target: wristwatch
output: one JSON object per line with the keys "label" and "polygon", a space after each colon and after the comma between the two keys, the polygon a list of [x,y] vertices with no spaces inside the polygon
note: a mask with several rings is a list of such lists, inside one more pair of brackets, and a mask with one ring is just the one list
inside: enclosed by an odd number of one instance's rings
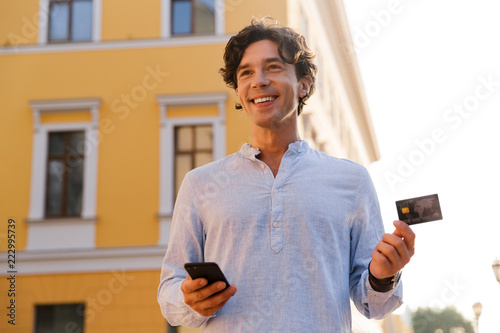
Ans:
{"label": "wristwatch", "polygon": [[401,275],[402,271],[400,271],[390,278],[388,283],[383,283],[378,279],[371,274],[370,267],[371,261],[368,267],[368,268],[368,270],[370,283],[372,284],[372,287],[375,286],[374,290],[380,292],[386,292],[392,290],[398,283],[401,277]]}

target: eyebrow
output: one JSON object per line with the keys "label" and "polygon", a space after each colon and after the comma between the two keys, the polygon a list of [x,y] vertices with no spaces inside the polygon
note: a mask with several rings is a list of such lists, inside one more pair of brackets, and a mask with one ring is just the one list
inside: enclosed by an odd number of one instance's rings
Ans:
{"label": "eyebrow", "polygon": [[[276,62],[280,63],[284,65],[285,63],[286,62],[282,59],[278,57],[271,57],[273,58],[268,58],[264,59],[263,63],[266,64]],[[236,75],[238,75],[239,72],[250,67],[250,64],[247,63],[238,67],[236,71]]]}

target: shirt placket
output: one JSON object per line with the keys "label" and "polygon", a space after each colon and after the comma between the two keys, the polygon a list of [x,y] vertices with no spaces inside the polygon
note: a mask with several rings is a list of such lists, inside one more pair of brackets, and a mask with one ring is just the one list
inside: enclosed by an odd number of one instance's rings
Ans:
{"label": "shirt placket", "polygon": [[281,162],[277,176],[274,178],[271,169],[264,163],[260,161],[266,183],[269,187],[271,200],[271,216],[269,228],[270,232],[271,249],[277,254],[280,253],[283,247],[283,230],[285,221],[284,220],[284,198],[283,187],[287,179],[291,162],[297,155],[289,151],[288,150],[284,155]]}
{"label": "shirt placket", "polygon": [[283,196],[281,192],[282,188],[276,179],[271,190],[271,222],[270,229],[271,247],[273,251],[277,254],[282,250],[283,246]]}
{"label": "shirt placket", "polygon": [[295,154],[291,154],[289,150],[283,157],[280,166],[279,171],[276,178],[273,177],[273,181],[271,189],[271,221],[270,230],[271,248],[277,255],[283,248],[283,231],[286,221],[284,221],[284,194],[283,190],[289,171],[288,167],[292,158],[295,157]]}

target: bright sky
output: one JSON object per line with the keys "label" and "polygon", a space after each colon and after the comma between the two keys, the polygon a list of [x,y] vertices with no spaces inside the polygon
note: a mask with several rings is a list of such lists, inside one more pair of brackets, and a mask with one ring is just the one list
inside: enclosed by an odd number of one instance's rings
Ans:
{"label": "bright sky", "polygon": [[430,306],[440,307],[454,305],[467,319],[474,319],[472,304],[479,301],[484,306],[479,323],[480,332],[500,333],[500,285],[495,279],[491,265],[496,257],[500,258],[500,148],[500,1],[496,0],[344,0],[366,93],[382,157],[369,168],[377,189],[387,232],[393,230],[392,221],[398,217],[394,201],[418,196],[437,193],[440,199],[444,220],[413,226],[417,237],[416,254],[403,272],[405,304],[412,310]]}

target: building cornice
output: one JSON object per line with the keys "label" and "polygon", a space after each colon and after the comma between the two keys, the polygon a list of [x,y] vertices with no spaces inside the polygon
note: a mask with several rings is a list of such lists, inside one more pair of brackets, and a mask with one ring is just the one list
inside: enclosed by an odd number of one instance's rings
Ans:
{"label": "building cornice", "polygon": [[76,273],[86,273],[97,272],[147,270],[160,270],[162,261],[166,250],[166,246],[151,246],[149,247],[98,248],[94,249],[82,249],[48,250],[26,251],[16,252],[16,266],[17,270],[16,275],[20,276],[27,275],[59,274]]}
{"label": "building cornice", "polygon": [[192,46],[226,44],[231,36],[229,35],[212,35],[208,36],[196,36],[178,37],[155,39],[124,41],[104,41],[94,42],[72,43],[50,44],[28,45],[18,45],[14,46],[0,47],[0,55],[34,54],[53,53],[79,52],[92,51],[120,50],[127,49],[162,48],[185,46]]}

